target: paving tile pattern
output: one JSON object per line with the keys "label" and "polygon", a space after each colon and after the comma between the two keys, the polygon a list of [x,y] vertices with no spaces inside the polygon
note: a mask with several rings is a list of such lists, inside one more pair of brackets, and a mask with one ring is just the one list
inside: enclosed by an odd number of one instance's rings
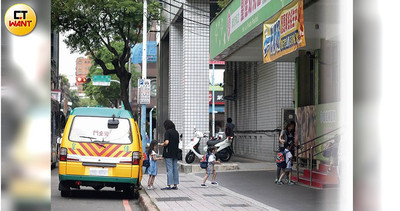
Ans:
{"label": "paving tile pattern", "polygon": [[[205,210],[242,210],[267,211],[265,210],[275,211],[276,209],[239,194],[231,191],[225,188],[221,185],[213,186],[208,180],[206,188],[200,186],[202,180],[203,179],[193,174],[186,174],[180,173],[180,181],[186,181],[179,184],[179,190],[162,190],[160,189],[166,185],[166,174],[160,174],[156,176],[154,187],[157,189],[151,190],[145,190],[146,192],[154,203],[161,211],[174,210],[189,210],[193,211],[198,210],[204,211]],[[142,182],[143,187],[147,187],[148,175],[144,175]]]}

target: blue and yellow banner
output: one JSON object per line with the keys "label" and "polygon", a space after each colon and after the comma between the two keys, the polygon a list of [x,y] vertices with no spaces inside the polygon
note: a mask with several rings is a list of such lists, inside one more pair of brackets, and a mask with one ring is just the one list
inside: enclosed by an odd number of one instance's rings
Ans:
{"label": "blue and yellow banner", "polygon": [[303,0],[295,0],[280,11],[272,18],[264,22],[263,27],[263,59],[264,63],[270,62],[297,49],[306,45],[304,29],[303,4]]}

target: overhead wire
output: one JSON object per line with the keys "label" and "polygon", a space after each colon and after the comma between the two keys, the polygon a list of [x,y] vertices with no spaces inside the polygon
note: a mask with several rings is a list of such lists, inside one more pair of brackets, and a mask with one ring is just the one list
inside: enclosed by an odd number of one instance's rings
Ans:
{"label": "overhead wire", "polygon": [[[185,11],[197,14],[201,16],[203,16],[209,18],[211,17],[209,15],[205,15],[191,10],[188,10],[183,8],[182,7],[183,11]],[[171,6],[176,8],[180,9],[182,8],[175,5],[169,3],[162,0],[159,0],[159,1]],[[205,12],[208,13],[210,12]]]}
{"label": "overhead wire", "polygon": [[[186,20],[192,22],[199,24],[208,28],[210,26],[207,24],[203,23],[187,18],[186,18],[181,15],[178,16],[181,17]],[[161,9],[172,15],[176,15],[176,13],[173,13],[168,10],[164,8]]]}
{"label": "overhead wire", "polygon": [[[209,25],[209,24],[202,23],[191,19],[189,18],[184,17],[181,15],[178,16],[181,17],[184,19],[192,22],[197,23],[201,25],[206,26],[208,29]],[[176,15],[176,13],[172,13],[172,12],[164,8],[160,8],[170,14],[175,15]],[[174,5],[171,6],[173,6],[180,9],[181,8]],[[209,18],[209,16],[205,15],[204,16],[208,18]],[[158,0],[161,1],[163,0]]]}
{"label": "overhead wire", "polygon": [[[204,27],[196,26],[194,27],[199,28],[209,28],[209,25],[203,23],[190,19],[183,17],[182,14],[178,16],[182,18],[185,20],[187,20],[191,22],[196,23],[203,26]],[[169,11],[168,10],[163,8],[164,11],[172,15],[178,15],[175,13],[173,13]]]}
{"label": "overhead wire", "polygon": [[196,9],[203,12],[209,13],[210,12],[203,9],[190,5],[183,2],[178,2],[180,1],[173,0],[174,2],[181,3],[181,4],[186,6],[189,7]]}
{"label": "overhead wire", "polygon": [[[205,29],[209,29],[209,25],[204,23],[199,22],[188,18],[183,17],[183,15],[181,14],[178,16],[185,20],[202,25],[200,26],[191,25],[176,23],[174,24],[179,24],[183,26],[183,30],[184,29],[189,32],[193,34],[195,34],[202,37],[209,37],[209,33],[208,35],[204,35],[200,34],[188,29],[188,28],[197,29],[201,29],[201,28]],[[177,15],[176,13],[173,13],[165,8],[160,8],[163,10],[168,13],[172,15]],[[164,2],[165,1],[159,0],[160,1]],[[180,8],[176,6],[175,6],[175,7]],[[210,17],[208,16],[207,16],[208,18]],[[175,5],[171,5],[173,6]]]}

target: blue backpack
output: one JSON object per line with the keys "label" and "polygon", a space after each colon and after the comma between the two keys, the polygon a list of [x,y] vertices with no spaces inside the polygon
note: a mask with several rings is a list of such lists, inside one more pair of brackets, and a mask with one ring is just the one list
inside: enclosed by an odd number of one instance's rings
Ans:
{"label": "blue backpack", "polygon": [[207,155],[204,155],[202,160],[200,162],[200,167],[203,169],[207,169],[208,165],[208,162],[209,154],[205,154]]}
{"label": "blue backpack", "polygon": [[281,168],[286,168],[287,164],[286,159],[286,153],[287,153],[284,149],[282,152],[278,152],[276,160],[276,165]]}
{"label": "blue backpack", "polygon": [[146,152],[144,153],[143,154],[143,158],[144,156],[143,163],[143,167],[144,167],[148,168],[150,165],[150,161],[148,157]]}

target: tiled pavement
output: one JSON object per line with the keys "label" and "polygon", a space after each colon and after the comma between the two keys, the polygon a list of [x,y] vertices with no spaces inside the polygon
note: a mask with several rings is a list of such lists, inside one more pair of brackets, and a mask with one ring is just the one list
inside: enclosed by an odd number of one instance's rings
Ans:
{"label": "tiled pavement", "polygon": [[229,190],[220,185],[215,186],[210,184],[210,181],[207,182],[208,188],[200,187],[202,179],[194,174],[189,174],[179,173],[180,184],[178,186],[179,190],[161,190],[162,187],[165,187],[166,181],[166,174],[160,174],[156,176],[154,187],[154,190],[147,190],[147,185],[148,175],[144,175],[142,181],[142,185],[152,201],[161,211],[174,210],[174,211],[179,210],[237,210],[277,210],[277,209],[261,203],[252,199]]}

